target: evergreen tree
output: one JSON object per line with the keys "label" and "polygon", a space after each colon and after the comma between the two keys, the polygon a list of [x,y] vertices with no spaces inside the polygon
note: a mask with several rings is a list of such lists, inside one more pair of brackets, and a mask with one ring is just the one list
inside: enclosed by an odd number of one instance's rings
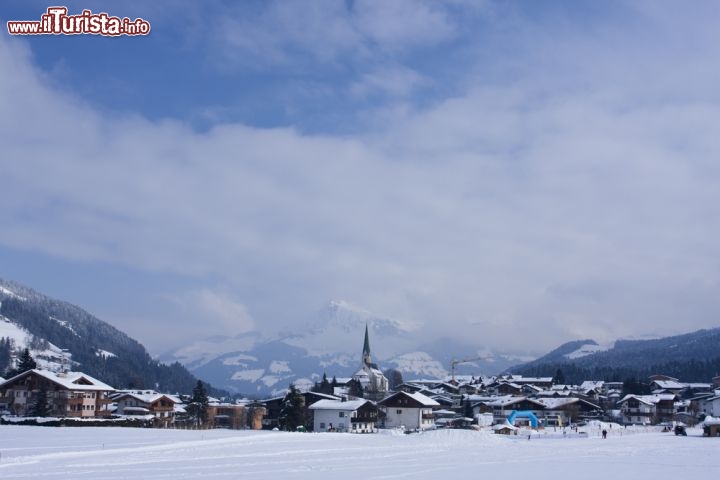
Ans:
{"label": "evergreen tree", "polygon": [[301,426],[305,427],[305,399],[301,392],[291,383],[289,390],[284,399],[279,418],[279,423],[282,428],[287,431],[296,431]]}
{"label": "evergreen tree", "polygon": [[196,425],[203,425],[207,420],[208,407],[209,401],[204,384],[201,380],[198,380],[195,387],[193,389],[191,401],[187,408],[188,413],[195,421]]}
{"label": "evergreen tree", "polygon": [[324,372],[323,377],[321,382],[317,382],[312,389],[313,392],[327,394],[333,394],[333,388],[327,378],[327,376]]}
{"label": "evergreen tree", "polygon": [[6,372],[7,377],[10,378],[30,370],[37,368],[37,364],[30,353],[26,347],[18,360],[16,368],[10,369]]}
{"label": "evergreen tree", "polygon": [[331,393],[332,388],[327,378],[327,376],[325,372],[324,371],[322,380],[320,385],[321,387],[321,391],[324,393]]}
{"label": "evergreen tree", "polygon": [[41,385],[32,408],[31,415],[37,417],[47,417],[49,414],[49,408],[47,395],[47,391],[44,385]]}
{"label": "evergreen tree", "polygon": [[11,354],[14,346],[14,343],[12,339],[8,337],[0,338],[0,377],[8,369],[11,363],[12,358]]}
{"label": "evergreen tree", "polygon": [[19,374],[37,368],[37,364],[30,353],[29,349],[25,348],[18,362],[17,373]]}
{"label": "evergreen tree", "polygon": [[402,374],[399,370],[392,368],[388,368],[384,373],[384,374],[388,380],[388,386],[390,390],[394,390],[400,385],[404,383],[403,379]]}
{"label": "evergreen tree", "polygon": [[472,403],[469,396],[463,396],[463,399],[461,399],[461,403],[463,404],[463,413],[466,418],[473,418],[473,412]]}
{"label": "evergreen tree", "polygon": [[565,376],[561,368],[558,368],[555,373],[555,375],[553,378],[553,383],[557,385],[565,385],[566,381]]}
{"label": "evergreen tree", "polygon": [[364,392],[361,382],[355,379],[353,379],[348,382],[348,395],[360,398],[363,398]]}

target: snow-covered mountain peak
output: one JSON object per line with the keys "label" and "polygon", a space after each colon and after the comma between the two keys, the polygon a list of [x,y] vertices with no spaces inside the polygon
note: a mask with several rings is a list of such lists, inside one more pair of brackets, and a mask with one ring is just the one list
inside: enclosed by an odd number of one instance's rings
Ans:
{"label": "snow-covered mountain peak", "polygon": [[320,311],[317,317],[317,321],[312,324],[311,330],[314,332],[326,332],[330,330],[340,331],[347,333],[356,334],[358,330],[364,330],[366,323],[370,330],[380,335],[395,335],[403,333],[409,330],[406,325],[397,320],[379,316],[352,303],[344,300],[332,300]]}

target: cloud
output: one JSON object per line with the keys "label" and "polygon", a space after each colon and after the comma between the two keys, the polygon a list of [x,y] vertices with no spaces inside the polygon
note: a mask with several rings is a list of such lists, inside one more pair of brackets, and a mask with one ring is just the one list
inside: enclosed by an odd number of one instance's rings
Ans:
{"label": "cloud", "polygon": [[[421,323],[420,336],[446,335],[509,349],[541,351],[573,337],[666,333],[716,325],[720,222],[717,161],[720,109],[715,93],[719,69],[702,58],[714,58],[717,42],[700,49],[657,50],[650,38],[630,43],[644,17],[630,19],[626,29],[578,34],[579,27],[513,30],[510,44],[503,29],[492,43],[483,38],[470,46],[477,56],[463,77],[464,90],[434,101],[362,112],[376,122],[366,131],[349,136],[303,132],[302,128],[260,128],[238,123],[218,124],[200,133],[182,122],[107,113],[49,85],[22,41],[0,39],[0,68],[15,73],[0,78],[0,109],[13,114],[0,117],[2,183],[1,245],[89,262],[111,262],[143,270],[175,273],[199,281],[189,301],[231,334],[245,328],[280,329],[309,314],[329,299],[346,298],[377,314]],[[424,45],[417,35],[386,32],[387,26],[366,27],[356,13],[311,6],[291,14],[275,3],[268,11],[243,20],[248,28],[257,19],[257,32],[241,30],[238,47],[277,62],[292,62],[296,50],[318,62],[333,61],[350,52],[363,56],[382,43],[387,52]],[[412,97],[419,92],[412,68],[398,61],[388,71],[365,69],[353,79],[360,93],[376,90]],[[425,3],[411,24],[443,25],[433,43],[454,36],[453,20]],[[514,49],[512,62],[481,63],[498,44]],[[325,30],[313,30],[327,14],[333,17]],[[207,277],[225,288],[218,290],[201,284]],[[278,21],[278,38],[270,38],[270,22]],[[659,39],[666,30],[650,22]]]}
{"label": "cloud", "polygon": [[406,97],[414,93],[416,89],[420,88],[430,83],[428,79],[414,70],[404,67],[384,67],[362,75],[360,79],[351,85],[350,90],[351,94],[360,98],[369,96],[376,93],[384,94],[393,97]]}
{"label": "cloud", "polygon": [[422,0],[401,0],[394,2],[376,2],[365,0],[342,2],[328,0],[308,3],[286,2],[271,2],[258,9],[244,9],[223,15],[216,38],[225,58],[249,66],[251,62],[265,67],[272,66],[302,65],[309,58],[328,63],[354,63],[358,61],[370,61],[379,54],[396,55],[415,49],[444,42],[453,38],[459,32],[445,5]]}
{"label": "cloud", "polygon": [[206,333],[212,333],[213,328],[222,333],[231,331],[237,334],[253,331],[256,326],[255,321],[248,311],[246,306],[232,298],[227,294],[204,288],[199,290],[187,292],[181,295],[172,295],[171,300],[185,309],[197,313],[196,322],[197,326],[201,325]]}

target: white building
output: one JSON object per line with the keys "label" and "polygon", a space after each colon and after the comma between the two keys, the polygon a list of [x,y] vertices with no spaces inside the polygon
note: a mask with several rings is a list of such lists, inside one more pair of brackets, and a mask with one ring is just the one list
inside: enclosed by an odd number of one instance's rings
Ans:
{"label": "white building", "polygon": [[361,433],[372,433],[376,432],[376,426],[378,415],[378,408],[374,403],[368,400],[361,399],[348,401],[324,399],[316,402],[308,408],[313,411],[314,419],[313,424],[315,432],[338,432]]}
{"label": "white building", "polygon": [[352,378],[360,383],[368,396],[376,400],[383,397],[389,390],[389,384],[388,380],[376,364],[372,362],[369,343],[368,328],[366,324],[365,336],[362,357],[361,368],[354,374]]}
{"label": "white building", "polygon": [[716,395],[702,401],[701,408],[703,413],[710,416],[715,417],[720,417],[720,395]]}
{"label": "white building", "polygon": [[433,409],[441,406],[438,402],[420,393],[409,393],[400,391],[382,400],[378,405],[382,408],[386,415],[384,423],[384,427],[391,428],[403,427],[406,430],[425,430],[435,428]]}
{"label": "white building", "polygon": [[676,396],[672,394],[642,395],[626,395],[619,403],[623,422],[629,424],[653,424],[664,421],[672,421],[675,413],[675,404]]}
{"label": "white building", "polygon": [[116,404],[116,414],[126,416],[151,416],[155,418],[157,422],[163,425],[168,425],[172,423],[178,406],[182,403],[180,399],[171,395],[162,394],[152,390],[127,390],[119,392],[111,398]]}

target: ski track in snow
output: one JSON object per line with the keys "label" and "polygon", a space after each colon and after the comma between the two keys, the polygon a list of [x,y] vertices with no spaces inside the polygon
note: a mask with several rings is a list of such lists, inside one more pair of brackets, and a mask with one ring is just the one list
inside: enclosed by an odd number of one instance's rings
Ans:
{"label": "ski track in snow", "polygon": [[314,434],[217,430],[203,431],[184,431],[119,428],[71,428],[0,426],[0,477],[4,479],[38,478],[42,479],[77,478],[131,479],[236,478],[276,478],[288,475],[301,479],[335,478],[352,479],[415,478],[437,478],[442,475],[481,476],[488,478],[512,478],[554,479],[569,475],[590,479],[629,478],[633,480],[671,478],[701,478],[720,467],[720,459],[717,454],[720,439],[702,438],[700,429],[690,429],[688,437],[676,437],[672,434],[655,432],[643,433],[614,429],[607,440],[598,439],[597,432],[591,431],[590,438],[533,435],[530,441],[526,436],[506,437],[483,432],[455,430],[442,430],[410,435],[384,433],[375,435]]}

